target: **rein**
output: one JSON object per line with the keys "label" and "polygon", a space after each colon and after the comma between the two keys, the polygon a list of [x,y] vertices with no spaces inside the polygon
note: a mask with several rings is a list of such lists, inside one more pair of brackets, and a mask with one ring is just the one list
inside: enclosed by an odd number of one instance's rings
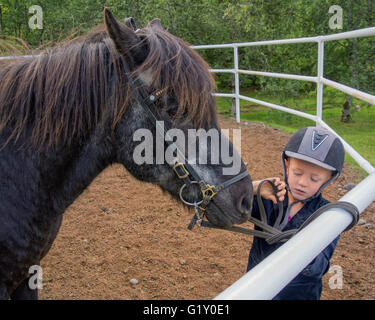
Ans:
{"label": "rein", "polygon": [[[178,154],[175,162],[171,167],[179,179],[183,180],[184,184],[180,189],[179,194],[181,201],[187,205],[194,206],[195,213],[188,226],[188,229],[192,229],[197,223],[202,221],[206,208],[210,204],[212,209],[219,215],[228,216],[215,202],[214,196],[219,192],[231,185],[241,180],[249,175],[248,171],[246,170],[221,184],[216,186],[205,182],[188,162],[185,157],[185,156],[174,143],[171,138],[166,141],[169,146],[174,145]],[[159,96],[163,93],[165,89],[160,90],[155,93],[150,95],[146,92],[142,83],[136,77],[134,80],[128,66],[123,58],[121,56],[121,61],[124,69],[133,95],[142,107],[153,124],[164,133],[165,136],[169,136],[165,127],[159,125],[156,115],[156,107],[154,103]],[[182,193],[185,188],[195,184],[198,185],[202,194],[202,201],[191,203],[184,199]],[[155,113],[151,111],[155,109]]]}
{"label": "rein", "polygon": [[[289,218],[286,214],[282,222],[283,210],[282,202],[279,201],[277,195],[277,189],[272,181],[266,179],[259,183],[257,191],[257,199],[260,215],[260,220],[252,217],[248,220],[256,226],[260,227],[263,231],[243,228],[235,226],[229,227],[222,227],[216,226],[207,221],[202,221],[200,226],[210,228],[221,229],[250,235],[265,239],[266,242],[271,245],[280,242],[285,242],[308,225],[324,212],[330,209],[337,208],[343,209],[352,215],[353,219],[351,224],[343,232],[350,230],[358,222],[360,213],[357,207],[351,203],[343,201],[339,201],[327,204],[321,207],[312,214],[299,228],[282,231],[282,230],[286,224],[285,220]],[[273,192],[277,200],[278,210],[278,216],[273,226],[268,225],[267,216],[265,210],[260,194],[261,189],[264,183],[268,183],[272,185]]]}

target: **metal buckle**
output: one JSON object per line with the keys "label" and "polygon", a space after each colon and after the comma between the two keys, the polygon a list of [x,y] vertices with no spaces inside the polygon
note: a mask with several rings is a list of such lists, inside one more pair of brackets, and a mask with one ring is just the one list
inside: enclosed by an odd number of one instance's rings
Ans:
{"label": "metal buckle", "polygon": [[168,88],[169,87],[166,87],[162,89],[157,91],[155,94],[156,97],[158,97],[165,93]]}
{"label": "metal buckle", "polygon": [[148,97],[149,101],[153,102],[158,99],[161,95],[165,93],[165,92],[168,88],[167,86],[166,88],[159,90],[152,94]]}
{"label": "metal buckle", "polygon": [[[177,162],[173,167],[173,169],[177,175],[180,179],[184,179],[188,177],[190,173],[188,171],[185,167],[183,163]],[[183,172],[181,175],[178,171],[178,167],[179,169],[180,167]]]}
{"label": "metal buckle", "polygon": [[203,199],[207,199],[206,196],[211,200],[218,192],[219,191],[214,191],[216,188],[216,186],[207,184],[202,181],[198,184],[200,184],[202,195],[203,193]]}

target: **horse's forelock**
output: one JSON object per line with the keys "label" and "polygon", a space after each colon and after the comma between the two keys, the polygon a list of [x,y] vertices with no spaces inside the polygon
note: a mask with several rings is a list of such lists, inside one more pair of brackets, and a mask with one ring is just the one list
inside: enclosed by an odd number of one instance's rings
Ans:
{"label": "horse's forelock", "polygon": [[146,29],[142,29],[138,32],[139,36],[147,41],[149,53],[145,61],[135,72],[137,74],[142,74],[146,72],[151,80],[151,86],[156,90],[160,90],[166,88],[169,92],[173,92],[178,102],[178,109],[176,115],[176,119],[185,114],[187,115],[186,121],[193,121],[196,128],[209,126],[211,121],[216,121],[216,112],[214,106],[212,94],[215,90],[215,82],[209,70],[209,66],[200,56],[195,50],[191,49],[189,45],[181,39],[156,26],[149,25]]}

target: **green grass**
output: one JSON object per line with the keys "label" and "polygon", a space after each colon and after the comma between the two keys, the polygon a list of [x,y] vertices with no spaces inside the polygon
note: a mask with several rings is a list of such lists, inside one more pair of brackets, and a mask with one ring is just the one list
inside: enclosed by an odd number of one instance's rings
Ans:
{"label": "green grass", "polygon": [[[358,112],[354,112],[354,107],[351,113],[353,120],[349,123],[340,122],[342,106],[345,101],[345,94],[330,88],[324,87],[323,112],[323,120],[333,129],[360,154],[375,167],[375,106],[370,106],[362,101],[357,99],[353,99],[353,106],[359,103],[362,109]],[[247,101],[241,100],[240,104],[241,108],[241,121],[261,122],[269,126],[277,128],[289,133],[293,133],[305,126],[311,126],[315,124],[313,121],[269,108],[260,106]],[[241,89],[241,94],[257,99],[277,104],[311,114],[316,115],[316,92],[311,92],[307,95],[299,96],[296,98],[289,97],[284,99],[257,91],[249,91],[245,92]],[[226,116],[230,116],[231,102],[229,98],[217,98],[217,104],[218,112]],[[345,159],[356,172],[359,180],[368,175],[348,154]]]}

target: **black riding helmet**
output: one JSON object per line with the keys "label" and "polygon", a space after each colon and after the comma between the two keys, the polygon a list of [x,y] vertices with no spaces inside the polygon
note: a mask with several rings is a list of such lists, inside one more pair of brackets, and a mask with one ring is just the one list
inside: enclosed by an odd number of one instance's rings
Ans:
{"label": "black riding helmet", "polygon": [[288,179],[284,160],[290,158],[300,159],[332,171],[332,177],[327,182],[323,184],[314,196],[303,201],[304,202],[316,197],[320,194],[325,187],[339,176],[342,170],[345,156],[344,146],[338,137],[329,131],[325,129],[317,127],[306,127],[293,134],[283,150],[282,157],[282,161],[284,173],[284,178],[286,185],[289,191]]}

